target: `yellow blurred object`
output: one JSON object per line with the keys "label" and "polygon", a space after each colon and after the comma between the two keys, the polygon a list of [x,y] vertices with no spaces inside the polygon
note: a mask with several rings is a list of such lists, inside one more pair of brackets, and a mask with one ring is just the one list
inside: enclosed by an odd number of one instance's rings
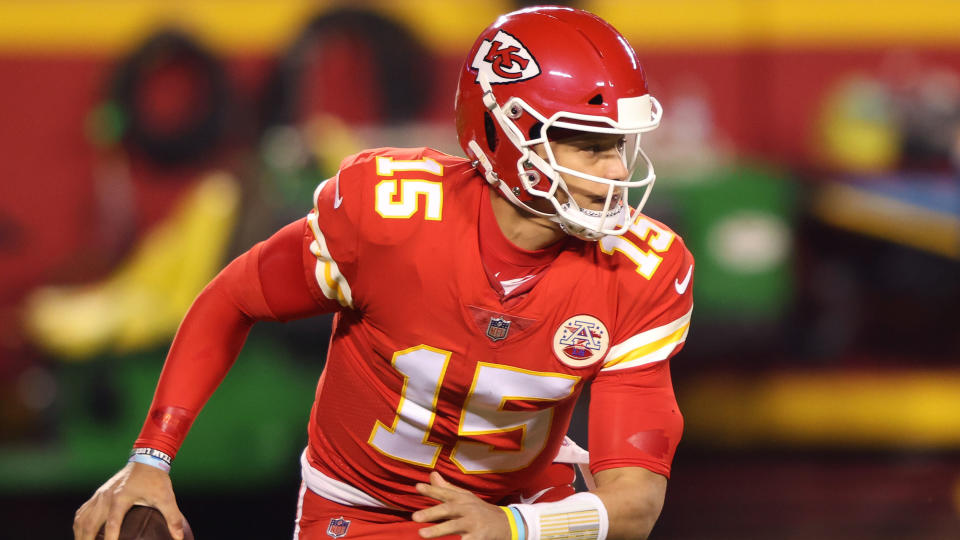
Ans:
{"label": "yellow blurred object", "polygon": [[339,169],[340,163],[344,158],[362,150],[364,146],[360,139],[353,132],[348,124],[335,115],[321,114],[310,119],[306,129],[307,139],[312,151],[322,166],[324,174],[334,175]]}
{"label": "yellow blurred object", "polygon": [[821,153],[830,165],[849,172],[887,172],[897,166],[901,152],[901,142],[899,130],[894,117],[894,106],[886,88],[877,82],[861,78],[853,78],[841,83],[827,94],[819,122],[819,138],[818,145]]}
{"label": "yellow blurred object", "polygon": [[686,423],[685,435],[693,438],[731,447],[759,446],[781,444],[841,448],[960,448],[960,370],[905,370],[888,372],[846,371],[806,372],[786,371],[754,377],[706,376],[685,382],[680,400]]}
{"label": "yellow blurred object", "polygon": [[344,8],[363,9],[394,20],[432,48],[457,50],[468,47],[478,33],[493,19],[512,8],[512,4],[504,0],[488,0],[483,2],[440,0],[372,0],[362,5],[312,0],[162,0],[84,0],[46,0],[42,2],[0,1],[0,51],[75,52],[116,54],[158,28],[166,26],[185,29],[219,52],[263,54],[282,50],[311,17]]}
{"label": "yellow blurred object", "polygon": [[[345,7],[369,10],[400,22],[433,50],[459,50],[469,47],[477,33],[498,15],[514,8],[516,3],[499,0],[376,0],[352,3],[311,0],[89,0],[48,0],[40,1],[0,0],[0,50],[116,54],[160,26],[175,26],[187,30],[218,51],[261,54],[274,52],[285,46],[311,16]],[[602,17],[619,29],[634,45],[645,50],[670,48],[735,50],[761,47],[775,49],[824,47],[955,46],[960,40],[960,13],[954,0],[710,0],[632,0],[583,0],[575,4]]]}
{"label": "yellow blurred object", "polygon": [[202,179],[166,219],[146,234],[127,260],[123,262],[111,276],[99,283],[77,286],[51,286],[38,289],[27,299],[25,316],[27,331],[33,341],[50,352],[65,359],[80,360],[105,352],[124,353],[163,343],[174,334],[181,319],[197,294],[221,267],[238,211],[241,190],[235,179],[225,172],[215,172]]}
{"label": "yellow blurred object", "polygon": [[960,217],[922,207],[856,186],[832,182],[817,190],[812,199],[812,213],[825,222],[841,228],[873,236],[950,258],[960,260]]}

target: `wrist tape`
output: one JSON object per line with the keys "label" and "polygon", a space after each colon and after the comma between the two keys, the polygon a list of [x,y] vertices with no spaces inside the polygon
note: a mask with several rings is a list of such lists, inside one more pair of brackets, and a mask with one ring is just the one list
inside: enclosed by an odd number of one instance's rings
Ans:
{"label": "wrist tape", "polygon": [[[544,503],[510,505],[509,508],[518,510],[526,525],[525,538],[521,536],[513,537],[519,540],[557,540],[566,539],[589,540],[605,540],[609,529],[609,524],[607,512],[600,498],[590,492],[580,492],[556,502]],[[511,534],[514,529],[511,525]]]}

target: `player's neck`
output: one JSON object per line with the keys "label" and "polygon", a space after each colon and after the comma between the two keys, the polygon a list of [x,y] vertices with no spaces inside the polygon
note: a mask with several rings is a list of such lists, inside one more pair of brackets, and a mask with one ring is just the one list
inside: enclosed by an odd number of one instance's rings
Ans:
{"label": "player's neck", "polygon": [[530,251],[536,251],[551,245],[566,237],[556,224],[543,217],[533,215],[519,208],[507,200],[494,189],[489,189],[491,205],[496,220],[504,236],[517,247]]}

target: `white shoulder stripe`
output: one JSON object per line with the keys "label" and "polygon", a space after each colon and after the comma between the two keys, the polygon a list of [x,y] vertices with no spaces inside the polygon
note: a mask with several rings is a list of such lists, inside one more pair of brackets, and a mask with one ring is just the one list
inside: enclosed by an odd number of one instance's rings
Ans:
{"label": "white shoulder stripe", "polygon": [[332,258],[321,230],[318,223],[317,213],[314,209],[307,217],[308,222],[315,240],[309,246],[310,251],[318,259],[314,270],[315,278],[322,291],[326,297],[339,303],[344,307],[353,308],[352,295],[351,289],[346,279],[341,273],[337,264]]}
{"label": "white shoulder stripe", "polygon": [[686,314],[668,324],[639,333],[612,347],[609,352],[603,370],[624,369],[666,359],[678,345],[686,339],[692,312],[692,307]]}
{"label": "white shoulder stripe", "polygon": [[314,207],[316,207],[318,199],[320,193],[324,187],[330,180],[329,178],[324,180],[318,184],[314,191],[313,196],[312,202],[314,203]]}
{"label": "white shoulder stripe", "polygon": [[678,345],[684,342],[689,328],[689,326],[685,326],[679,334],[676,339],[672,340],[664,345],[649,352],[640,353],[628,355],[618,362],[611,363],[609,362],[605,364],[601,371],[609,371],[618,370],[636,367],[668,359]]}
{"label": "white shoulder stripe", "polygon": [[683,326],[689,324],[692,313],[692,308],[688,312],[679,318],[662,326],[658,327],[642,332],[631,337],[619,344],[612,346],[606,358],[611,360],[630,352],[635,349],[654,342],[672,334]]}

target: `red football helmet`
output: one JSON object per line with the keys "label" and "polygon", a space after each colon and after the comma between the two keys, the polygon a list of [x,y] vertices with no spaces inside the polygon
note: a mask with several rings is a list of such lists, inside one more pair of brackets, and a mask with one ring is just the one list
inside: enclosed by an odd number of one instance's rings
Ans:
{"label": "red football helmet", "polygon": [[[537,215],[549,217],[570,234],[593,241],[601,236],[623,234],[641,211],[656,178],[650,160],[640,148],[640,134],[658,127],[662,110],[659,104],[648,92],[644,73],[634,49],[612,26],[593,14],[572,7],[530,7],[504,15],[483,31],[472,48],[461,71],[456,100],[457,127],[460,144],[469,158],[474,159],[490,185],[498,186],[505,197],[517,205]],[[613,181],[558,165],[548,142],[555,129],[622,135],[624,139],[620,153],[629,175]],[[581,209],[570,195],[560,173],[607,185],[607,196],[603,211]],[[526,204],[540,197],[550,202],[556,212],[547,214]],[[632,212],[626,201],[631,188],[644,190],[638,206]],[[633,179],[634,171],[642,159],[647,173],[641,178]],[[559,189],[568,194],[562,204],[555,196]],[[543,143],[546,160],[533,150]]]}

